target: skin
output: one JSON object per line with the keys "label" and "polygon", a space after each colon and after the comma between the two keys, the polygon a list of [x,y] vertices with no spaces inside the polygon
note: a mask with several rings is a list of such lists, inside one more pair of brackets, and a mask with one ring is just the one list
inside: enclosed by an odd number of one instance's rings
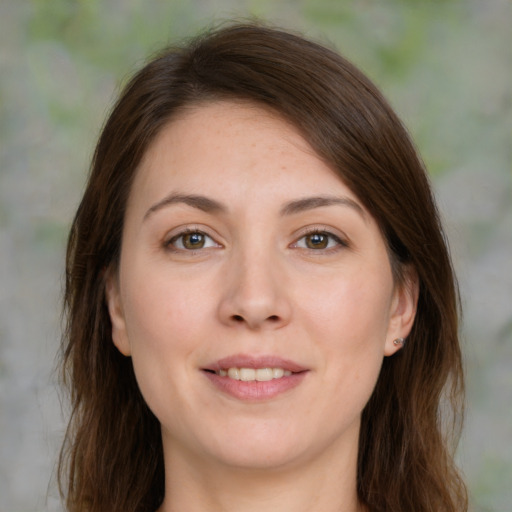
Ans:
{"label": "skin", "polygon": [[[166,471],[166,496],[161,511],[186,510],[219,511],[250,511],[268,507],[274,511],[357,511],[356,479],[357,447],[361,413],[373,390],[384,357],[400,349],[392,341],[409,333],[414,319],[418,286],[412,276],[403,287],[394,284],[385,243],[376,223],[345,183],[318,157],[293,126],[261,107],[242,102],[214,102],[187,109],[164,128],[150,147],[136,175],[127,206],[119,268],[108,275],[106,288],[114,343],[123,354],[132,357],[139,386],[149,406],[161,423]],[[238,354],[253,356],[269,355],[292,360],[307,370],[298,385],[271,398],[244,400],[228,395],[214,385],[203,370],[216,360]],[[221,207],[208,210],[205,200],[181,200],[190,195],[207,197]],[[191,236],[181,236],[186,229],[195,233],[196,249],[186,248]],[[311,197],[337,198],[333,201],[296,202]]]}

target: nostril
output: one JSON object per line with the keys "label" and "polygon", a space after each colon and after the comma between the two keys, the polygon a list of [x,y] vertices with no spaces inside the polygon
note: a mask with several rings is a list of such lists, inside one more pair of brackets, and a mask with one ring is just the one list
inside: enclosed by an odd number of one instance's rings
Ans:
{"label": "nostril", "polygon": [[[232,319],[237,323],[242,323],[246,321],[242,315],[232,315]],[[267,321],[269,321],[273,323],[275,323],[279,321],[279,316],[277,315],[272,315],[268,317],[267,316]]]}

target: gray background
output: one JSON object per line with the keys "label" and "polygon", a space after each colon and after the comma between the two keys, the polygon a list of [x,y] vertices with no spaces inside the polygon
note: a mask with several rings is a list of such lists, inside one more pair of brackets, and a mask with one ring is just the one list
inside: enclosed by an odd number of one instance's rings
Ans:
{"label": "gray background", "polygon": [[67,406],[61,407],[54,368],[59,341],[63,256],[67,230],[82,190],[93,145],[109,107],[128,75],[151,53],[171,39],[191,34],[214,20],[236,16],[259,15],[324,41],[331,41],[382,88],[411,131],[431,173],[451,243],[456,268],[459,275],[465,313],[463,335],[468,382],[468,415],[459,455],[470,488],[474,511],[512,512],[512,190],[511,167],[512,103],[512,8],[509,0],[358,0],[236,1],[90,0],[0,0],[0,512],[58,511],[60,507],[54,477],[56,458],[65,425]]}

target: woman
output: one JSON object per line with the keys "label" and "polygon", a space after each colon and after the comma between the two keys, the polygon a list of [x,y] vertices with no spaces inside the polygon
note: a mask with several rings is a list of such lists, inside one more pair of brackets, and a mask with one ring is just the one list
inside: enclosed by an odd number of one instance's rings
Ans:
{"label": "woman", "polygon": [[353,66],[330,50],[292,34],[257,25],[232,25],[161,53],[131,80],[112,112],[99,139],[87,187],[70,232],[65,300],[68,323],[64,347],[64,369],[74,405],[60,466],[69,511],[250,511],[263,506],[282,511],[453,512],[466,510],[466,491],[453,463],[451,445],[461,415],[463,380],[457,329],[457,298],[455,280],[427,177],[403,126],[372,83]]}

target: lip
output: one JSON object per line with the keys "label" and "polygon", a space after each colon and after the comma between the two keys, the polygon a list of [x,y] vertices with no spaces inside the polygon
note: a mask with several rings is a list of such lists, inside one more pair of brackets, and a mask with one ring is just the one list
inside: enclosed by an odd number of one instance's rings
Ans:
{"label": "lip", "polygon": [[[298,386],[308,373],[308,369],[291,360],[269,355],[259,356],[252,356],[240,354],[220,359],[202,368],[204,374],[215,387],[223,393],[242,401],[267,401]],[[247,382],[219,376],[216,372],[222,369],[235,368],[280,368],[290,371],[291,375],[268,381],[253,381]]]}
{"label": "lip", "polygon": [[242,354],[238,354],[224,358],[223,358],[203,368],[205,370],[217,371],[233,367],[242,368],[250,368],[254,369],[261,368],[283,368],[284,370],[288,370],[294,373],[304,372],[308,369],[291,360],[282,358],[278,356],[267,355],[259,356],[253,356]]}

